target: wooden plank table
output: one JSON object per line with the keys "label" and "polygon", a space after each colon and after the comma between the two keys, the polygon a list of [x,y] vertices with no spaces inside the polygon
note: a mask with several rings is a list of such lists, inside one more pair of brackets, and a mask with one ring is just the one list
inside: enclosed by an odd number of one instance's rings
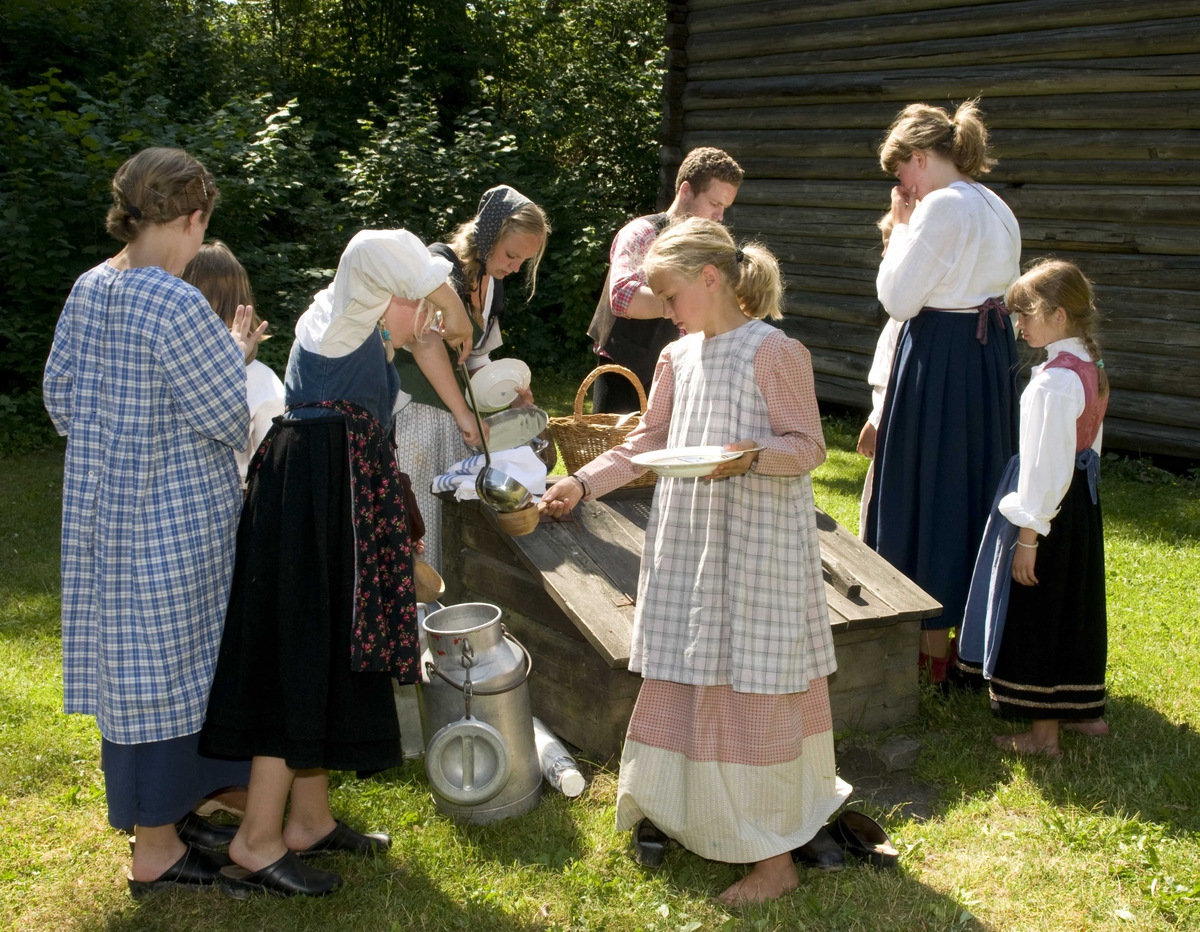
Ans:
{"label": "wooden plank table", "polygon": [[[650,509],[652,488],[614,493],[599,501],[580,503],[570,521],[544,521],[529,535],[513,538],[500,531],[493,513],[476,502],[459,503],[443,495],[443,566],[449,600],[479,599],[495,602],[506,610],[506,623],[529,648],[536,664],[532,684],[535,712],[569,741],[601,758],[617,753],[640,678],[627,672],[641,556]],[[941,605],[832,519],[818,510],[818,528],[826,590],[839,668],[829,681],[835,728],[886,728],[915,716],[917,699],[917,647],[920,619],[940,614]]]}

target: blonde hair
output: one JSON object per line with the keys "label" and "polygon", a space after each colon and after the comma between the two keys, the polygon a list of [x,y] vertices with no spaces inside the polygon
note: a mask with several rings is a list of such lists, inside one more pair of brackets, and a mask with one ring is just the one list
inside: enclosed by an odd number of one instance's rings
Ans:
{"label": "blonde hair", "polygon": [[921,103],[910,104],[900,111],[889,128],[887,137],[879,149],[880,165],[887,174],[894,175],[900,162],[908,162],[916,150],[925,150],[950,159],[962,174],[974,177],[989,172],[997,162],[989,156],[987,129],[982,119],[977,100],[969,100],[960,104],[952,118],[946,109]]}
{"label": "blonde hair", "polygon": [[[1005,301],[1012,312],[1049,317],[1060,307],[1065,313],[1070,334],[1082,341],[1088,353],[1098,364],[1102,362],[1101,350],[1096,333],[1101,318],[1095,305],[1093,284],[1075,264],[1064,260],[1044,258],[1037,261],[1007,290]],[[1103,365],[1097,365],[1099,397],[1107,396],[1109,388],[1108,381]]]}
{"label": "blonde hair", "polygon": [[697,217],[691,217],[670,226],[653,242],[643,262],[643,269],[648,277],[659,271],[673,272],[690,281],[698,277],[705,266],[714,266],[731,287],[744,314],[749,318],[778,320],[783,316],[781,307],[783,286],[779,265],[773,254],[762,243],[750,242],[738,247],[726,227],[720,223]]}
{"label": "blonde hair", "polygon": [[132,243],[145,227],[152,224],[165,224],[198,210],[207,218],[216,204],[218,193],[213,176],[200,162],[183,150],[168,148],[147,148],[125,161],[116,172],[112,181],[113,204],[106,214],[106,228],[108,233],[121,242]]}
{"label": "blonde hair", "polygon": [[[527,202],[503,220],[493,248],[508,234],[530,234],[540,237],[541,245],[527,268],[526,279],[530,286],[530,298],[536,291],[537,275],[551,229],[547,215],[538,204]],[[464,286],[469,292],[480,279],[488,257],[478,255],[476,236],[476,219],[472,218],[455,229],[449,241],[449,245],[462,264],[464,276]]]}
{"label": "blonde hair", "polygon": [[[246,270],[226,245],[221,240],[215,240],[202,245],[196,255],[187,265],[180,276],[185,281],[197,288],[205,297],[214,311],[228,327],[232,327],[238,305],[254,306],[255,300]],[[257,328],[262,321],[256,312],[253,316],[253,328]]]}

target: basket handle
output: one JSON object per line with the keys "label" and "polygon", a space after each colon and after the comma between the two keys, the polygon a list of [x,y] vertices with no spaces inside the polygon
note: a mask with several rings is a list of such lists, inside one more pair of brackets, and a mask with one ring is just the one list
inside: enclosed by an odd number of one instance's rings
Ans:
{"label": "basket handle", "polygon": [[588,390],[598,376],[608,373],[614,373],[622,375],[632,383],[638,395],[640,407],[640,414],[645,414],[647,407],[647,399],[643,385],[637,375],[627,368],[616,364],[605,364],[595,368],[586,376],[576,394],[574,404],[574,421],[579,421],[583,418],[582,409],[583,400]]}

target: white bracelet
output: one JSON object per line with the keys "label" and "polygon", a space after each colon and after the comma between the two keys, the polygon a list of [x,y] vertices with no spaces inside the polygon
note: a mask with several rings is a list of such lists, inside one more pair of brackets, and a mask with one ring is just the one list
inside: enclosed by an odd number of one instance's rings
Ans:
{"label": "white bracelet", "polygon": [[1037,549],[1039,545],[1038,543],[1028,544],[1021,541],[1017,539],[1016,544],[1019,546],[1028,549]]}

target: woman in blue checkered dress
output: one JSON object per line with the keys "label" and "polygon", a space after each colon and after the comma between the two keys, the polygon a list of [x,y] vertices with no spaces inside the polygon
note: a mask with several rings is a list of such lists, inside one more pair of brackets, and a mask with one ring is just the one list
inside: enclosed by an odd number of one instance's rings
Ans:
{"label": "woman in blue checkered dress", "polygon": [[67,436],[62,533],[62,622],[65,711],[95,716],[100,730],[110,823],[138,833],[129,886],[136,896],[166,886],[212,884],[220,867],[214,859],[184,841],[213,846],[212,828],[190,815],[199,797],[224,786],[247,783],[247,766],[201,759],[196,749],[214,670],[230,584],[241,493],[234,452],[246,444],[245,359],[262,332],[249,333],[249,313],[241,312],[231,335],[196,289],[176,277],[200,247],[217,194],[212,177],[200,163],[180,149],[146,149],[126,162],[114,176],[107,230],[126,247],[77,279],[59,319],[44,377],[44,402],[59,433]]}

